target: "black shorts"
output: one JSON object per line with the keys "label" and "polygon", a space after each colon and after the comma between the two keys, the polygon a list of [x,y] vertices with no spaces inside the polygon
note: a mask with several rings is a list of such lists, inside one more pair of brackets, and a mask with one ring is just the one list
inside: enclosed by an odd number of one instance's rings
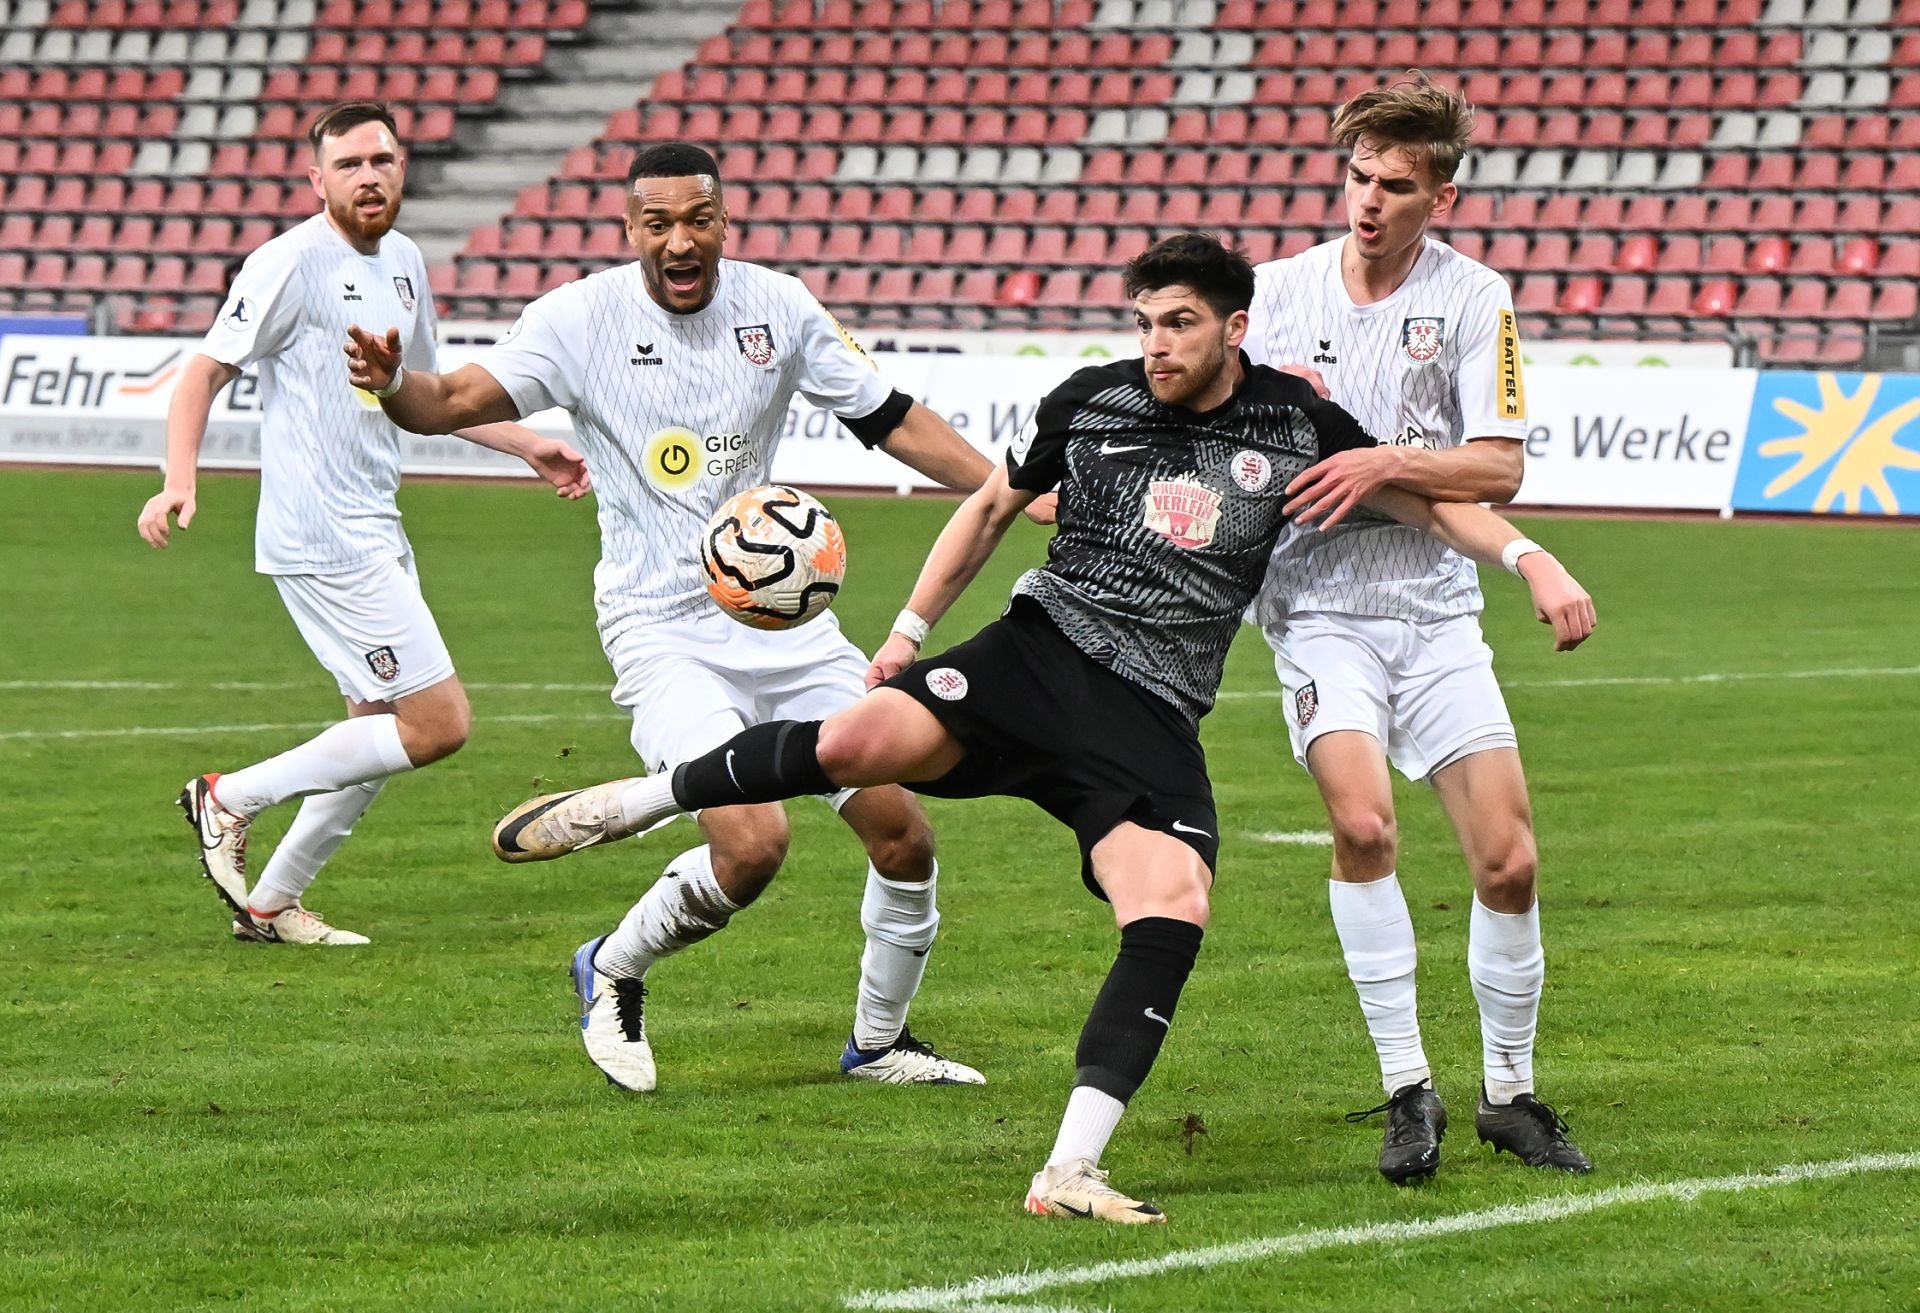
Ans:
{"label": "black shorts", "polygon": [[1064,636],[1035,601],[1017,596],[1004,617],[953,649],[922,660],[883,685],[905,693],[927,708],[967,750],[960,764],[938,780],[904,785],[922,795],[957,798],[1003,795],[1029,799],[1074,831],[1082,851],[1082,878],[1092,892],[1104,898],[1091,873],[1092,848],[1123,821],[1168,834],[1192,847],[1212,871],[1218,859],[1218,826],[1204,754],[1196,731],[1173,706],[1091,659]]}

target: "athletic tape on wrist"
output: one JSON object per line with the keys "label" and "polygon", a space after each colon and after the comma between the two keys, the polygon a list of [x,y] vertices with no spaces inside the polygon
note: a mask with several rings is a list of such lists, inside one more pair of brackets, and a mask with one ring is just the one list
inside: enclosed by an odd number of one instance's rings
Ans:
{"label": "athletic tape on wrist", "polygon": [[383,389],[371,391],[371,395],[382,400],[390,398],[399,391],[403,383],[405,372],[403,365],[396,365],[395,371],[388,385]]}
{"label": "athletic tape on wrist", "polygon": [[930,633],[931,623],[910,609],[903,609],[892,625],[892,631],[906,638],[917,648],[923,646]]}
{"label": "athletic tape on wrist", "polygon": [[1546,551],[1541,545],[1528,538],[1520,538],[1510,543],[1503,549],[1501,557],[1503,566],[1512,573],[1519,574],[1519,561],[1525,555]]}

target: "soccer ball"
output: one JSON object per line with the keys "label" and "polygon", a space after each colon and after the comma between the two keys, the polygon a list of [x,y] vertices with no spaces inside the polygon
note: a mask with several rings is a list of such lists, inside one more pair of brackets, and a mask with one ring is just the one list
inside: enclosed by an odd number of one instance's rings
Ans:
{"label": "soccer ball", "polygon": [[769,630],[789,629],[814,618],[828,607],[837,593],[846,570],[846,548],[841,528],[827,508],[807,493],[782,485],[766,485],[741,492],[722,505],[706,525],[698,550],[709,594],[726,614],[748,626]]}

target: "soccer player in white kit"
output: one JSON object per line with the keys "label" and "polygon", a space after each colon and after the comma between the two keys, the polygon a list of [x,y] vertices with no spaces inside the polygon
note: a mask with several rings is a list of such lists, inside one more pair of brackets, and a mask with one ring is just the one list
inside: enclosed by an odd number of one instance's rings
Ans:
{"label": "soccer player in white kit", "polygon": [[[613,700],[631,713],[634,750],[655,774],[705,753],[747,726],[778,719],[820,719],[860,699],[868,661],[827,614],[788,632],[748,630],[720,612],[706,593],[695,547],[708,517],[731,495],[765,482],[796,391],[833,412],[867,447],[878,447],[946,486],[970,491],[984,483],[992,465],[932,412],[886,385],[867,357],[797,278],[720,257],[728,223],[716,162],[701,148],[668,142],[641,149],[631,166],[625,228],[639,259],[566,285],[531,303],[507,336],[479,361],[440,377],[402,364],[399,338],[356,333],[349,351],[355,383],[375,391],[398,424],[421,433],[526,415],[556,405],[569,411],[595,477],[603,545],[595,579],[600,638],[617,677]],[[696,817],[706,843],[676,857],[615,930],[583,945],[573,959],[585,1049],[609,1080],[630,1090],[653,1090],[657,1073],[644,1022],[644,979],[655,962],[717,932],[767,887],[785,858],[790,829],[779,804],[713,808]],[[846,1075],[891,1083],[982,1083],[982,1075],[914,1039],[905,1022],[937,925],[933,836],[924,814],[906,790],[890,785],[834,794],[833,803],[870,855],[862,918],[867,935],[853,1032],[840,1061]],[[525,861],[508,840],[500,855]]]}
{"label": "soccer player in white kit", "polygon": [[[337,946],[364,944],[367,937],[330,925],[301,904],[302,894],[393,775],[440,760],[464,744],[470,720],[468,702],[419,585],[394,495],[400,478],[400,434],[372,398],[350,387],[341,372],[341,339],[355,321],[390,325],[422,360],[434,357],[434,319],[424,264],[415,243],[392,229],[402,198],[406,162],[389,110],[376,102],[347,102],[321,113],[309,133],[314,162],[308,173],[323,211],[254,251],[236,278],[219,319],[184,368],[168,411],[166,486],[143,507],[137,528],[151,546],[167,546],[172,515],[186,531],[195,513],[195,466],[214,396],[246,368],[258,367],[262,385],[261,486],[256,529],[256,570],[272,577],[302,636],[347,698],[348,718],[305,743],[261,763],[190,780],[180,801],[199,837],[202,867],[232,914],[232,934],[243,940]],[[590,490],[585,464],[570,447],[511,423],[464,432],[462,437],[523,458],[567,498]],[[254,816],[293,796],[306,800],[251,891],[246,866],[247,832]]]}
{"label": "soccer player in white kit", "polygon": [[[1462,98],[1421,76],[1356,96],[1335,116],[1334,138],[1351,152],[1345,188],[1350,235],[1260,267],[1247,349],[1254,360],[1317,369],[1332,397],[1386,445],[1341,453],[1302,475],[1290,489],[1303,514],[1280,540],[1256,612],[1274,652],[1294,755],[1315,777],[1334,830],[1331,912],[1380,1062],[1388,1102],[1368,1112],[1388,1115],[1379,1170],[1397,1184],[1429,1178],[1437,1168],[1446,1118],[1420,1038],[1415,999],[1416,939],[1396,873],[1396,826],[1384,754],[1407,778],[1430,782],[1458,835],[1474,880],[1467,963],[1481,1018],[1485,1073],[1475,1121],[1479,1138],[1534,1165],[1581,1173],[1592,1169],[1557,1113],[1534,1095],[1533,1050],[1544,968],[1536,898],[1536,853],[1517,740],[1476,618],[1483,604],[1473,563],[1407,527],[1346,513],[1386,483],[1441,500],[1507,502],[1519,488],[1526,425],[1519,345],[1510,293],[1503,277],[1425,233],[1455,202],[1453,177],[1470,138],[1473,115]],[[1513,542],[1502,559],[1517,574],[1557,567],[1536,543]],[[1591,601],[1582,595],[1572,614],[1545,616],[1562,638],[1592,625]]]}

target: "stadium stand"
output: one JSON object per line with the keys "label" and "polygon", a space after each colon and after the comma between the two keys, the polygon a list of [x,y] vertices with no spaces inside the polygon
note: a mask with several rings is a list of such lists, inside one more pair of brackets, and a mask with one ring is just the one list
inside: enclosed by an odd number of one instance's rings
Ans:
{"label": "stadium stand", "polygon": [[[554,176],[521,192],[508,215],[481,216],[454,262],[434,269],[434,292],[450,314],[501,319],[546,288],[624,257],[620,179],[636,142],[675,136],[713,145],[729,178],[735,254],[787,268],[869,327],[1116,327],[1115,259],[1171,227],[1200,225],[1232,235],[1256,260],[1296,251],[1340,232],[1341,154],[1325,145],[1332,111],[1345,96],[1415,63],[1459,83],[1481,108],[1479,140],[1447,238],[1508,274],[1531,334],[1560,337],[1736,337],[1769,362],[1849,363],[1915,326],[1920,275],[1920,0],[1090,0],[747,0],[728,28],[613,111],[594,142],[556,148]],[[463,127],[542,74],[548,43],[582,34],[585,0],[0,0],[0,296],[21,307],[132,303],[120,326],[196,328],[214,308],[228,260],[312,207],[299,172],[299,130],[323,102],[382,90],[406,109],[416,152],[457,151]]]}

